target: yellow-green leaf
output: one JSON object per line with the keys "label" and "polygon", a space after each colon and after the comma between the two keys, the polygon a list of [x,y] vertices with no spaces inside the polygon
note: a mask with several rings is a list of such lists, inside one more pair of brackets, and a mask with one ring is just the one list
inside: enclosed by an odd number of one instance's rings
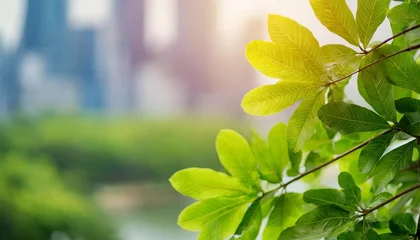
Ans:
{"label": "yellow-green leaf", "polygon": [[325,104],[325,93],[326,92],[322,91],[306,99],[301,103],[292,116],[289,121],[287,129],[287,136],[289,148],[296,152],[300,151],[303,147],[306,141],[310,139],[314,133],[319,121],[317,114],[319,108]]}
{"label": "yellow-green leaf", "polygon": [[[238,211],[245,214],[246,208],[248,203],[254,199],[249,196],[245,196],[238,198],[220,198],[203,200],[199,202],[196,202],[184,209],[179,216],[178,221],[179,226],[180,226],[186,230],[195,231],[201,230],[204,225],[214,221],[227,214],[234,213]],[[235,230],[235,228],[233,228],[232,235]],[[240,219],[237,224],[239,225]]]}
{"label": "yellow-green leaf", "polygon": [[251,147],[257,162],[259,166],[260,178],[266,180],[272,183],[280,183],[282,179],[282,169],[281,162],[276,160],[273,156],[270,148],[267,142],[255,133],[254,132],[251,141]]}
{"label": "yellow-green leaf", "polygon": [[289,164],[290,160],[288,151],[287,138],[287,132],[286,130],[287,128],[285,124],[281,122],[280,122],[274,126],[270,131],[268,137],[269,147],[271,152],[274,159],[273,160],[277,162],[277,166],[281,167],[280,168],[280,173],[282,173],[286,166]]}
{"label": "yellow-green leaf", "polygon": [[283,16],[270,14],[268,18],[268,30],[271,40],[275,43],[283,48],[288,49],[297,53],[305,57],[305,62],[309,68],[321,78],[325,76],[326,72],[324,67],[321,62],[320,57],[320,47],[318,42],[310,30],[293,20]]}
{"label": "yellow-green leaf", "polygon": [[356,15],[356,20],[358,32],[360,39],[365,48],[368,46],[373,36],[377,29],[382,23],[385,19],[391,0],[368,0],[370,1],[362,0],[358,0],[358,7]]}
{"label": "yellow-green leaf", "polygon": [[281,81],[276,84],[268,85],[256,88],[247,93],[244,98],[242,102],[242,107],[246,113],[257,116],[261,116],[273,114],[278,112],[294,104],[295,102],[313,94],[318,91],[321,85],[308,82],[297,82]]}
{"label": "yellow-green leaf", "polygon": [[356,23],[353,15],[346,3],[345,0],[310,0],[311,5],[314,11],[316,16],[324,26],[328,28],[332,32],[340,36],[353,45],[358,46],[359,42]]}
{"label": "yellow-green leaf", "polygon": [[254,156],[250,147],[245,138],[236,132],[232,130],[222,130],[217,137],[216,142],[216,148],[220,161],[227,171],[233,176],[239,178],[243,182],[249,185],[254,186],[259,186],[258,176],[258,172],[256,168],[256,162]]}
{"label": "yellow-green leaf", "polygon": [[302,55],[296,54],[296,52],[270,42],[256,40],[248,43],[246,50],[246,56],[251,65],[256,69],[268,77],[272,78],[283,79],[290,81],[322,82],[320,78],[306,66],[305,61],[306,57]]}
{"label": "yellow-green leaf", "polygon": [[211,169],[197,168],[189,168],[177,172],[170,178],[170,182],[175,189],[182,194],[197,199],[206,199],[224,196],[238,196],[252,193],[252,190],[238,179],[227,175],[225,173],[217,172]]}
{"label": "yellow-green leaf", "polygon": [[329,45],[322,46],[320,51],[324,64],[328,65],[328,66],[332,65],[339,64],[343,66],[346,66],[357,60],[359,58],[356,51],[346,46],[339,44],[327,44]]}

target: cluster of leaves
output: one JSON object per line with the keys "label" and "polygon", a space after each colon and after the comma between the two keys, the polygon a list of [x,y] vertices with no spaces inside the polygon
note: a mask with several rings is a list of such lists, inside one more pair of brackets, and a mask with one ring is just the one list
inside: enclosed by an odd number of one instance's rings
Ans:
{"label": "cluster of leaves", "polygon": [[[420,234],[414,216],[419,214],[420,202],[419,152],[420,126],[420,67],[415,59],[416,50],[420,48],[420,1],[406,1],[390,9],[390,0],[358,0],[358,8],[355,18],[344,0],[309,0],[315,15],[326,28],[346,40],[351,46],[336,44],[321,46],[309,30],[295,21],[283,16],[269,15],[268,28],[271,42],[257,40],[247,44],[246,55],[252,66],[269,78],[278,79],[276,83],[259,87],[246,94],[242,103],[245,113],[258,116],[273,114],[301,101],[287,125],[280,123],[273,127],[268,136],[268,142],[254,133],[249,143],[239,134],[230,130],[222,130],[216,140],[216,147],[220,161],[230,175],[208,169],[191,168],[175,173],[170,180],[177,191],[198,201],[185,209],[179,216],[179,225],[187,230],[200,231],[199,239],[286,239],[328,239],[359,240],[418,239]],[[341,189],[312,189],[303,193],[287,192],[287,186],[299,180],[310,181],[312,188],[319,182],[320,170],[341,159],[339,166],[342,172],[338,177],[338,184]],[[352,76],[358,73],[358,91],[371,109],[354,104],[346,98],[345,89]],[[373,34],[388,16],[394,36],[382,42],[372,42]]]}

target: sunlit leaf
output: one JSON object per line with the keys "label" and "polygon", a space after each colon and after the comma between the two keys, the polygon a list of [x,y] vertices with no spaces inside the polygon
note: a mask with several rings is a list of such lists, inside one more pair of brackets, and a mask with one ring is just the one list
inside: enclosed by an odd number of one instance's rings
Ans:
{"label": "sunlit leaf", "polygon": [[178,224],[183,228],[187,230],[193,231],[197,231],[202,229],[204,225],[209,223],[214,222],[224,216],[229,216],[228,219],[233,218],[237,219],[239,214],[240,218],[236,225],[230,234],[233,234],[236,228],[239,224],[246,211],[247,207],[247,203],[251,202],[254,198],[247,196],[238,198],[219,198],[203,200],[199,202],[194,203],[183,210],[179,216],[178,220]]}
{"label": "sunlit leaf", "polygon": [[370,173],[374,168],[379,161],[385,151],[390,144],[392,139],[393,139],[394,133],[389,133],[378,137],[372,140],[368,145],[364,147],[360,154],[359,159],[358,166],[361,173]]}
{"label": "sunlit leaf", "polygon": [[289,148],[296,152],[302,149],[306,141],[310,139],[314,133],[318,125],[319,120],[317,114],[319,108],[325,104],[325,91],[321,91],[316,94],[304,100],[295,111],[289,121],[287,129],[287,137],[289,145]]}
{"label": "sunlit leaf", "polygon": [[278,112],[294,104],[295,102],[313,94],[318,91],[320,87],[319,85],[307,82],[291,82],[281,81],[276,84],[259,87],[252,90],[246,94],[242,102],[242,107],[246,113],[257,116],[261,116],[273,114]]}
{"label": "sunlit leaf", "polygon": [[413,215],[409,213],[402,213],[393,216],[389,223],[389,227],[392,232],[399,235],[408,234],[412,235],[416,234],[416,230],[417,228]]}
{"label": "sunlit leaf", "polygon": [[318,206],[329,205],[334,205],[342,209],[349,211],[354,211],[356,210],[354,206],[347,200],[343,192],[341,192],[335,189],[313,189],[305,192],[303,198],[305,202],[314,204]]}
{"label": "sunlit leaf", "polygon": [[[386,72],[389,81],[393,84],[400,87],[412,90],[420,94],[420,78],[417,76],[420,76],[420,70],[412,56],[408,52],[404,52],[385,60],[382,62]],[[386,45],[378,49],[383,55],[388,56],[400,50],[400,48],[396,46],[392,45]]]}
{"label": "sunlit leaf", "polygon": [[322,81],[317,75],[306,66],[305,61],[306,57],[298,54],[295,52],[271,42],[256,40],[248,43],[246,50],[246,56],[251,65],[256,69],[268,77],[272,78],[283,79],[290,81],[299,81],[314,82],[318,83]]}
{"label": "sunlit leaf", "polygon": [[255,157],[256,161],[259,166],[259,171],[262,179],[266,180],[273,183],[280,183],[282,178],[282,168],[281,161],[277,161],[273,156],[270,148],[267,142],[255,133],[254,133],[251,139],[251,147]]}
{"label": "sunlit leaf", "polygon": [[323,206],[320,206],[303,215],[297,220],[296,225],[300,231],[307,233],[322,233],[326,234],[331,231],[351,221],[349,212],[337,207],[333,205],[327,205]]}
{"label": "sunlit leaf", "polygon": [[375,193],[377,193],[384,189],[388,184],[395,177],[399,170],[409,163],[411,161],[413,150],[413,148],[415,141],[410,142],[405,144],[393,150],[382,157],[374,170],[373,180],[372,187]]}
{"label": "sunlit leaf", "polygon": [[262,222],[262,215],[261,211],[260,200],[257,200],[250,206],[242,220],[235,234],[236,235],[241,235],[240,239],[243,240],[254,240],[257,238]]}
{"label": "sunlit leaf", "polygon": [[302,207],[304,203],[302,199],[302,195],[297,193],[287,193],[282,195],[277,199],[273,209],[270,215],[265,229],[263,233],[263,239],[266,240],[277,239],[282,231],[287,228],[293,226],[297,219],[301,216],[302,212]]}
{"label": "sunlit leaf", "polygon": [[301,55],[305,58],[305,62],[308,68],[313,72],[320,78],[324,77],[326,73],[325,69],[321,62],[320,57],[320,48],[319,44],[317,40],[313,35],[310,30],[293,20],[283,16],[270,14],[268,18],[268,30],[271,40],[275,43],[283,48],[291,50],[297,54]]}
{"label": "sunlit leaf", "polygon": [[324,63],[328,65],[332,65],[336,64],[347,65],[354,61],[358,59],[356,51],[344,45],[338,44],[327,44],[329,45],[322,46],[320,52]]}
{"label": "sunlit leaf", "polygon": [[360,189],[356,184],[352,176],[347,172],[343,172],[339,174],[338,178],[338,182],[341,188],[343,188],[343,191],[346,198],[349,202],[357,206],[360,203],[361,199],[361,191]]}
{"label": "sunlit leaf", "polygon": [[381,129],[385,129],[389,128],[389,124],[382,118],[373,112],[367,109],[354,104],[350,104],[343,102],[334,102],[326,105],[320,108],[318,112],[319,119],[326,125],[334,130],[344,134],[349,134],[357,132],[364,132],[373,131]]}
{"label": "sunlit leaf", "polygon": [[182,194],[197,199],[205,199],[214,198],[222,196],[237,196],[252,193],[252,190],[247,186],[241,183],[239,179],[232,177],[220,172],[217,172],[211,169],[193,168],[189,168],[177,172],[170,178],[170,182],[175,189]]}
{"label": "sunlit leaf", "polygon": [[[371,105],[376,112],[387,120],[395,122],[396,120],[396,113],[394,101],[393,91],[393,87],[387,80],[385,73],[385,71],[381,65],[374,65],[360,72],[358,76],[358,80],[359,90],[363,87],[365,94],[361,93],[367,103]],[[376,61],[382,57],[382,55],[375,52],[368,55],[363,59],[361,67],[363,67]]]}
{"label": "sunlit leaf", "polygon": [[391,0],[368,0],[370,1],[362,0],[358,0],[358,6],[356,15],[356,19],[358,34],[362,43],[365,48],[369,45],[370,41],[377,29],[385,19]]}
{"label": "sunlit leaf", "polygon": [[270,150],[274,159],[280,167],[280,171],[283,172],[283,171],[289,163],[290,161],[288,150],[287,139],[286,125],[280,122],[274,126],[270,131],[268,137],[268,139]]}
{"label": "sunlit leaf", "polygon": [[356,23],[353,15],[346,3],[345,0],[310,0],[310,3],[314,11],[316,16],[324,26],[328,28],[332,32],[340,36],[353,45],[358,46],[359,42]]}
{"label": "sunlit leaf", "polygon": [[250,147],[245,139],[239,134],[232,130],[222,130],[217,137],[216,142],[216,148],[220,161],[226,170],[233,176],[239,178],[243,182],[252,186],[258,186],[259,184],[258,180],[259,176],[256,166],[256,162],[254,156]]}
{"label": "sunlit leaf", "polygon": [[402,113],[415,112],[419,112],[420,110],[420,100],[409,97],[404,97],[406,98],[402,98],[395,101],[396,109],[397,107],[398,112]]}

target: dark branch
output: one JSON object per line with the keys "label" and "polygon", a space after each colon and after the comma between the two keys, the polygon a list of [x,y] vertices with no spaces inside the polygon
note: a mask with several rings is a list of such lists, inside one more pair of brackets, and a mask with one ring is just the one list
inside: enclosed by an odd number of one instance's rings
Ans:
{"label": "dark branch", "polygon": [[418,184],[396,195],[384,202],[362,213],[359,217],[363,217],[380,208],[403,196],[406,194],[407,194],[420,188],[420,184]]}
{"label": "dark branch", "polygon": [[416,44],[418,45],[411,46],[407,48],[401,50],[389,55],[379,59],[363,67],[358,70],[347,75],[339,79],[335,80],[331,82],[326,83],[326,86],[328,86],[344,80],[366,69],[378,63],[387,59],[395,56],[404,52],[407,52],[418,49],[420,48],[420,44]]}
{"label": "dark branch", "polygon": [[314,168],[299,175],[287,182],[281,186],[285,188],[292,183],[306,176],[323,168],[329,165],[346,156],[356,151],[365,146],[373,140],[380,136],[381,136],[390,132],[394,129],[390,129],[380,133],[374,137],[368,140],[367,140],[343,153],[335,157],[329,161]]}
{"label": "dark branch", "polygon": [[377,49],[385,44],[390,41],[402,35],[418,28],[420,28],[420,24],[416,25],[401,32],[389,38],[377,45],[371,49],[369,51],[365,52],[367,54]]}

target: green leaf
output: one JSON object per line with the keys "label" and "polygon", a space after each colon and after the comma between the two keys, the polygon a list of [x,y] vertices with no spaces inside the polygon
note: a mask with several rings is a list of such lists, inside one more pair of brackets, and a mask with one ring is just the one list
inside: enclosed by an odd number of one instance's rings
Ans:
{"label": "green leaf", "polygon": [[386,201],[393,197],[393,195],[391,193],[387,192],[383,192],[378,194],[373,197],[370,204],[369,203],[369,208],[373,208],[376,207]]}
{"label": "green leaf", "polygon": [[282,173],[283,171],[289,163],[290,162],[288,150],[287,139],[286,125],[280,122],[274,126],[270,131],[268,137],[268,139],[270,150],[274,159],[280,167],[280,172]]}
{"label": "green leaf", "polygon": [[358,59],[356,51],[344,45],[338,44],[329,44],[321,47],[321,50],[320,50],[323,61],[326,65],[331,65],[340,64],[344,66],[349,64],[353,62],[357,59]]}
{"label": "green leaf", "polygon": [[358,232],[352,232],[348,231],[348,232],[343,233],[339,235],[338,234],[337,240],[361,240],[363,236],[362,233]]}
{"label": "green leaf", "polygon": [[247,205],[242,205],[242,206],[233,211],[231,211],[218,215],[218,217],[209,222],[204,225],[197,239],[200,240],[206,240],[210,239],[215,240],[224,240],[233,234],[244,216],[246,209]]}
{"label": "green leaf", "polygon": [[402,113],[415,112],[419,112],[420,110],[420,100],[408,97],[404,97],[406,98],[402,98],[395,101],[396,109],[397,107],[398,112]]}
{"label": "green leaf", "polygon": [[338,175],[338,180],[340,187],[344,189],[343,190],[345,196],[348,201],[355,205],[358,205],[361,200],[361,191],[359,187],[356,184],[352,176],[347,172],[343,172]]}
{"label": "green leaf", "polygon": [[259,186],[259,176],[258,172],[256,168],[256,162],[254,156],[250,147],[245,139],[239,134],[232,130],[222,130],[218,135],[216,141],[216,148],[220,161],[226,170],[233,176],[239,178],[243,182],[252,186]]}
{"label": "green leaf", "polygon": [[295,193],[287,193],[282,195],[277,199],[273,209],[268,219],[268,221],[263,233],[263,239],[266,240],[277,239],[283,230],[294,225],[297,219],[301,216],[302,212],[302,207],[304,204],[301,194]]}
{"label": "green leaf", "polygon": [[252,193],[252,189],[241,183],[239,179],[232,177],[220,172],[217,172],[211,169],[189,168],[177,172],[170,178],[170,182],[175,190],[186,196],[194,198],[199,200],[219,197],[224,196],[238,196]]}
{"label": "green leaf", "polygon": [[[420,78],[417,76],[420,76],[420,70],[415,61],[410,53],[406,52],[399,54],[395,56],[382,61],[384,67],[389,81],[390,83],[400,87],[406,88],[414,91],[420,94]],[[382,47],[378,49],[383,55],[388,56],[400,50],[400,48],[396,46],[392,45],[388,45]]]}
{"label": "green leaf", "polygon": [[391,132],[373,139],[368,145],[363,148],[359,157],[359,159],[358,166],[361,173],[370,173],[374,168],[379,161],[385,151],[390,144],[392,139],[393,139],[394,134],[395,133]]}
{"label": "green leaf", "polygon": [[356,23],[353,15],[346,3],[345,0],[310,0],[310,3],[314,11],[316,16],[324,26],[328,28],[332,32],[340,36],[353,45],[358,46],[359,42]]}
{"label": "green leaf", "polygon": [[364,132],[373,131],[381,129],[386,129],[390,127],[388,123],[383,119],[379,116],[373,112],[365,108],[352,104],[348,104],[344,102],[334,102],[326,105],[320,108],[318,112],[319,119],[326,125],[334,130],[339,132],[343,134],[349,134],[357,132]]}
{"label": "green leaf", "polygon": [[358,6],[356,16],[356,21],[358,33],[360,40],[363,44],[365,48],[368,46],[373,36],[377,29],[382,23],[385,19],[391,0],[372,0],[368,1],[364,0],[358,0]]}
{"label": "green leaf", "polygon": [[[295,227],[290,227],[283,231],[278,239],[279,240],[318,240],[322,238],[325,234],[326,233],[315,233],[317,234],[311,233],[307,233],[301,232],[301,230],[297,227],[293,226]],[[268,239],[266,240],[270,240],[272,239]]]}
{"label": "green leaf", "polygon": [[[362,87],[366,94],[361,93],[362,96],[366,101],[378,114],[382,116],[387,120],[394,122],[396,121],[396,113],[394,101],[393,88],[391,84],[387,80],[383,66],[379,65],[374,65],[358,73],[358,78],[359,92]],[[382,55],[374,51],[373,53],[368,55],[363,59],[361,67],[366,66],[376,61],[382,57]]]}
{"label": "green leaf", "polygon": [[[306,170],[307,171],[311,170],[318,166],[319,164],[323,163],[325,159],[319,154],[315,152],[311,151],[306,158],[305,162],[305,166]],[[320,176],[318,175],[320,174],[319,172],[315,172],[311,175],[314,177]],[[308,178],[310,178],[309,175]]]}
{"label": "green leaf", "polygon": [[304,57],[307,67],[320,78],[324,77],[326,73],[325,69],[320,60],[320,47],[318,42],[310,30],[291,19],[283,16],[270,14],[268,18],[268,30],[271,40],[275,43],[280,46],[284,49],[290,50]]}
{"label": "green leaf", "polygon": [[303,81],[319,83],[323,81],[312,71],[306,66],[305,61],[306,57],[298,54],[274,43],[258,40],[254,40],[247,45],[246,52],[246,56],[251,65],[256,69],[268,77],[272,78],[283,79],[290,81]]}
{"label": "green leaf", "polygon": [[368,229],[367,232],[365,240],[381,240],[380,236],[372,229]]}
{"label": "green leaf", "polygon": [[325,91],[320,91],[314,95],[304,100],[295,111],[289,121],[287,129],[287,136],[289,148],[296,152],[300,151],[303,147],[306,141],[310,139],[313,135],[318,125],[319,120],[317,114],[319,108],[325,104]]}
{"label": "green leaf", "polygon": [[[392,8],[388,13],[388,17],[390,21],[392,30],[395,35],[402,32],[410,27],[420,19],[420,9],[417,8],[410,3],[404,3],[399,5]],[[395,38],[392,44],[397,45],[403,47],[407,47],[410,45],[410,41],[404,36]]]}
{"label": "green leaf", "polygon": [[[203,200],[199,202],[194,203],[183,210],[179,216],[178,221],[179,226],[186,230],[195,231],[201,230],[205,224],[215,221],[222,217],[226,215],[230,215],[234,216],[237,214],[242,215],[241,220],[246,211],[248,203],[255,199],[255,197],[247,196],[238,198],[219,198]],[[236,225],[231,234],[234,232],[237,226]],[[240,220],[236,223],[239,224]]]}
{"label": "green leaf", "polygon": [[320,206],[316,208],[305,214],[298,219],[296,223],[296,227],[300,229],[300,231],[307,233],[322,233],[326,234],[331,231],[337,228],[342,226],[351,221],[349,212],[335,206],[331,205],[326,205],[324,206]]}
{"label": "green leaf", "polygon": [[415,112],[413,113],[406,113],[400,121],[398,125],[400,127],[407,133],[413,136],[420,136],[420,112]]}
{"label": "green leaf", "polygon": [[275,160],[271,152],[271,150],[267,142],[260,137],[254,132],[251,141],[251,147],[253,151],[254,155],[259,166],[260,178],[266,180],[272,183],[280,183],[282,178],[282,169],[281,162]]}
{"label": "green leaf", "polygon": [[313,189],[305,192],[303,198],[305,202],[314,204],[318,206],[330,205],[334,205],[342,209],[349,211],[355,211],[356,209],[348,200],[347,202],[345,195],[341,192],[335,189]]}
{"label": "green leaf", "polygon": [[412,158],[413,148],[415,141],[410,142],[405,144],[391,151],[382,157],[376,167],[374,171],[372,187],[375,193],[377,193],[383,190],[387,186],[390,181],[394,179],[399,170],[406,166],[410,162]]}
{"label": "green leaf", "polygon": [[240,239],[243,240],[254,240],[257,238],[262,222],[262,215],[261,211],[260,200],[257,200],[250,206],[246,213],[235,234],[236,235],[241,235]]}
{"label": "green leaf", "polygon": [[320,87],[320,85],[307,82],[293,82],[281,81],[276,84],[259,87],[252,90],[246,94],[242,102],[242,107],[246,113],[257,116],[261,116],[273,114],[278,112],[292,105],[297,101],[303,99],[308,96],[312,95],[317,92]]}
{"label": "green leaf", "polygon": [[302,152],[300,151],[295,153],[289,149],[289,156],[291,164],[291,166],[288,171],[288,176],[295,176],[299,174],[300,172],[300,166],[302,159]]}
{"label": "green leaf", "polygon": [[389,227],[391,231],[395,234],[400,235],[408,234],[412,235],[416,234],[416,228],[417,228],[413,215],[409,213],[402,213],[393,216],[389,223]]}

